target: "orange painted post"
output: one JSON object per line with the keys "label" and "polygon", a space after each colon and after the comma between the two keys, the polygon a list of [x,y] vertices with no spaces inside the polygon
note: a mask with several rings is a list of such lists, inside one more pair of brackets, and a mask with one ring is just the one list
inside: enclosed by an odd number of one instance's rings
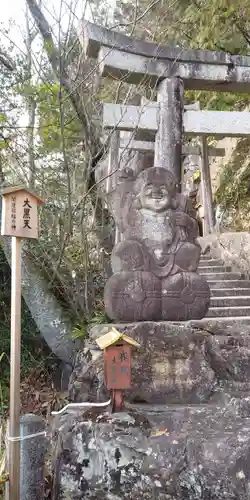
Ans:
{"label": "orange painted post", "polygon": [[104,351],[104,366],[105,384],[108,389],[112,391],[113,408],[112,409],[114,412],[122,409],[123,403],[123,390],[130,389],[131,385],[131,346],[127,344],[118,342],[119,343],[111,347],[107,347]]}
{"label": "orange painted post", "polygon": [[123,404],[123,391],[131,388],[131,365],[132,347],[141,347],[138,343],[126,335],[120,333],[114,327],[108,334],[101,337],[96,341],[100,348],[104,350],[104,378],[107,389],[112,391],[112,412],[121,411]]}

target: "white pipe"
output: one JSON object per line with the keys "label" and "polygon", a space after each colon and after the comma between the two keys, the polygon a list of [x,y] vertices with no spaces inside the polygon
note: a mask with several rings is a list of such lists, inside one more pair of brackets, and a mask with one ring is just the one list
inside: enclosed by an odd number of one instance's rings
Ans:
{"label": "white pipe", "polygon": [[74,409],[98,407],[106,407],[110,405],[111,403],[111,398],[110,400],[106,402],[94,403],[89,402],[77,403],[70,403],[68,404],[60,410],[58,411],[53,411],[52,410],[51,415],[59,415],[63,413],[68,409]]}

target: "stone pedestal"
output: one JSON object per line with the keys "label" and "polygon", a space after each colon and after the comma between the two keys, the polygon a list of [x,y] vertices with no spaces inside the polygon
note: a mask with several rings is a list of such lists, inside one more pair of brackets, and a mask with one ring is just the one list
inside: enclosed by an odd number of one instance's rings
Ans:
{"label": "stone pedestal", "polygon": [[[210,334],[209,324],[203,327],[197,322],[139,322],[141,323],[117,324],[113,325],[121,332],[125,332],[141,344],[141,348],[133,352],[132,365],[132,374],[133,388],[124,395],[126,400],[132,402],[171,404],[191,404],[209,401],[214,392],[225,382],[232,384],[237,388],[250,389],[250,338],[237,332],[234,338],[231,332],[222,332],[219,328]],[[84,349],[79,352],[75,367],[70,383],[70,400],[75,401],[105,401],[110,397],[104,386],[103,373],[103,352],[97,349],[95,339],[108,331],[111,325],[97,325],[91,328],[88,340],[85,344]]]}
{"label": "stone pedestal", "polygon": [[[125,332],[141,344],[141,348],[134,351],[132,367],[133,387],[126,393],[124,413],[117,414],[101,413],[96,409],[65,417],[58,422],[55,436],[57,441],[56,454],[55,480],[58,488],[58,500],[65,500],[69,497],[73,500],[90,495],[93,500],[143,500],[157,499],[162,500],[249,500],[250,418],[250,326],[239,323],[228,326],[207,320],[185,322],[145,322],[113,325],[121,332]],[[90,330],[88,341],[79,353],[75,369],[71,378],[70,395],[73,401],[88,401],[107,400],[110,395],[103,386],[103,353],[96,349],[95,339],[109,330],[111,325],[97,325]]]}

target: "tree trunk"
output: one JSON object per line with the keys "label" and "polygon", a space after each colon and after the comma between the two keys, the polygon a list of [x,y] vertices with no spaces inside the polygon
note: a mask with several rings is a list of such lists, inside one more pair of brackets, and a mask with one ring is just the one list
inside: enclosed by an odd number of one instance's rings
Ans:
{"label": "tree trunk", "polygon": [[[25,241],[22,250],[22,294],[34,320],[41,334],[54,354],[60,359],[69,365],[73,366],[75,352],[78,343],[72,340],[72,324],[65,314],[60,304],[49,289],[47,281],[43,278],[25,250]],[[11,239],[3,236],[0,240],[9,264],[11,265]],[[2,210],[2,197],[0,197],[0,221]]]}

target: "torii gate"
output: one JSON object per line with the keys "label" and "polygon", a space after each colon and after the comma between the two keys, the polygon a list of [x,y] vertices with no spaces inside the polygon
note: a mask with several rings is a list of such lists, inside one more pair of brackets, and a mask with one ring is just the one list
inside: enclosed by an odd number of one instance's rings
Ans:
{"label": "torii gate", "polygon": [[100,74],[129,83],[145,85],[157,90],[157,103],[146,106],[126,106],[111,104],[104,105],[103,116],[103,123],[106,128],[116,130],[148,130],[155,133],[154,158],[154,166],[168,167],[174,174],[179,185],[181,181],[181,161],[183,134],[202,137],[201,143],[203,162],[201,171],[204,206],[208,231],[212,233],[214,224],[213,217],[212,198],[210,174],[208,168],[208,149],[206,139],[209,135],[221,137],[226,136],[245,136],[250,135],[250,112],[229,112],[184,110],[183,101],[184,89],[217,91],[224,92],[250,92],[250,57],[233,55],[226,53],[202,50],[184,49],[160,46],[157,44],[136,40],[127,36],[84,21],[80,26],[79,35],[87,56],[97,59]]}

